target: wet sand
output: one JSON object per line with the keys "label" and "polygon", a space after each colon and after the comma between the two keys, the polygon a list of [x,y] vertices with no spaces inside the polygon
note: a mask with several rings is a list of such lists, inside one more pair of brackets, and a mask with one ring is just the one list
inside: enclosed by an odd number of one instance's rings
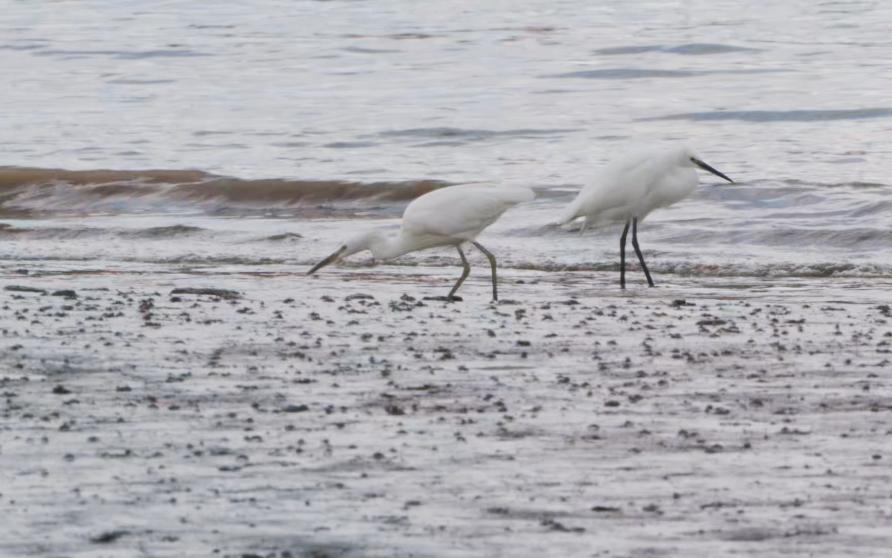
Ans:
{"label": "wet sand", "polygon": [[[393,267],[331,269],[309,279],[295,269],[259,274],[236,268],[173,273],[150,267],[110,274],[85,269],[23,274],[12,268],[0,270],[0,504],[5,524],[0,556],[269,556],[282,557],[429,556],[887,556],[892,545],[892,394],[889,375],[892,322],[889,279],[828,278],[784,279],[656,277],[661,286],[648,290],[635,272],[628,293],[618,290],[614,273],[502,271],[501,303],[490,304],[486,272],[477,268],[455,304],[422,299],[447,292],[457,268]],[[171,293],[178,288],[225,289],[215,294]]]}

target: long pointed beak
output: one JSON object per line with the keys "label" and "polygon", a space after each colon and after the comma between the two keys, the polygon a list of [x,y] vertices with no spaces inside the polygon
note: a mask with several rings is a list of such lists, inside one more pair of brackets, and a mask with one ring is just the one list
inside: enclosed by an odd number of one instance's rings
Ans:
{"label": "long pointed beak", "polygon": [[342,247],[321,261],[319,262],[308,271],[307,275],[311,275],[321,268],[339,260],[342,253],[346,248],[346,246],[342,246]]}
{"label": "long pointed beak", "polygon": [[735,183],[732,179],[727,176],[713,167],[704,162],[700,160],[695,158],[691,158],[692,162],[696,165],[702,169],[707,171],[726,180],[730,183]]}

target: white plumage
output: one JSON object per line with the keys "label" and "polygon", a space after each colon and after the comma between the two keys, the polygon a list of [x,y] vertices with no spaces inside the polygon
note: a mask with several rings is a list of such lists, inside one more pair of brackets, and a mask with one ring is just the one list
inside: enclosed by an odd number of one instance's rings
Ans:
{"label": "white plumage", "polygon": [[533,200],[534,194],[531,189],[524,188],[492,187],[471,185],[438,189],[413,200],[405,209],[402,220],[402,234],[428,236],[441,238],[444,245],[455,244],[457,240],[472,241],[487,227],[495,222],[506,211],[517,204]]}
{"label": "white plumage", "polygon": [[559,220],[562,225],[580,218],[584,219],[583,230],[588,226],[619,222],[626,223],[620,241],[621,265],[620,287],[625,287],[625,251],[626,237],[631,224],[633,235],[632,243],[650,286],[655,286],[637,242],[637,224],[654,210],[671,205],[690,195],[698,185],[697,166],[733,183],[730,178],[702,161],[687,147],[665,147],[632,151],[625,154],[608,164],[577,196],[567,207]]}
{"label": "white plumage", "polygon": [[497,300],[496,258],[475,239],[484,229],[496,221],[507,210],[520,203],[533,200],[535,196],[532,190],[525,188],[516,188],[467,185],[440,189],[428,193],[411,202],[404,211],[400,230],[396,233],[388,234],[378,231],[361,234],[347,241],[335,252],[314,266],[308,273],[312,274],[320,268],[363,250],[370,250],[375,260],[388,260],[410,252],[441,246],[455,246],[463,262],[463,274],[447,296],[451,299],[469,273],[470,267],[460,245],[470,242],[485,254],[490,262],[492,270],[493,300]]}

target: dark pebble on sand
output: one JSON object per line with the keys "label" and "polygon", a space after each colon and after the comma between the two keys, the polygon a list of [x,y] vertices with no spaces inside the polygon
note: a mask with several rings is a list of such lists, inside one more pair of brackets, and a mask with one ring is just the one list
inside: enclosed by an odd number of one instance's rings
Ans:
{"label": "dark pebble on sand", "polygon": [[352,294],[345,297],[344,301],[361,300],[374,300],[374,296],[368,294],[360,293],[355,293],[357,294]]}
{"label": "dark pebble on sand", "polygon": [[[432,301],[455,302],[459,302],[463,301],[462,297],[458,296],[425,296],[422,300]],[[402,295],[401,300],[409,302],[413,302],[416,300],[414,298],[407,295]]]}
{"label": "dark pebble on sand", "polygon": [[305,412],[309,410],[308,406],[304,404],[297,405],[289,404],[282,409],[282,412],[288,413],[292,413]]}
{"label": "dark pebble on sand", "polygon": [[105,544],[113,542],[126,535],[129,534],[127,530],[113,530],[111,531],[107,531],[95,536],[90,538],[90,542],[97,544]]}
{"label": "dark pebble on sand", "polygon": [[173,290],[169,293],[172,295],[184,295],[188,294],[195,295],[200,295],[215,296],[224,299],[231,300],[240,298],[242,296],[238,291],[226,289],[208,288],[178,288]]}
{"label": "dark pebble on sand", "polygon": [[596,505],[591,508],[591,511],[595,512],[604,513],[612,513],[619,512],[622,510],[618,507],[608,506]]}
{"label": "dark pebble on sand", "polygon": [[42,294],[46,294],[48,292],[43,289],[32,287],[17,285],[9,285],[3,288],[7,291],[18,292],[25,292]]}
{"label": "dark pebble on sand", "polygon": [[579,527],[569,527],[552,518],[547,518],[540,521],[540,525],[541,525],[551,531],[570,533],[581,533],[585,532],[585,528]]}
{"label": "dark pebble on sand", "polygon": [[77,297],[76,291],[69,289],[65,289],[61,290],[57,290],[52,292],[52,296],[56,296],[68,298],[72,299]]}

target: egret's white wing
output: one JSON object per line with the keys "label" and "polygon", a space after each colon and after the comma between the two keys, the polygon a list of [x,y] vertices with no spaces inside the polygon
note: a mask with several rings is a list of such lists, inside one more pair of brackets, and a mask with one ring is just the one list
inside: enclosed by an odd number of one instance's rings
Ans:
{"label": "egret's white wing", "polygon": [[481,231],[494,222],[507,210],[517,204],[535,199],[532,190],[526,188],[467,185],[443,188],[421,196],[408,205],[403,215],[403,231],[410,234],[473,240]]}
{"label": "egret's white wing", "polygon": [[587,185],[579,193],[565,210],[559,222],[566,223],[585,215],[588,222],[594,223],[598,222],[627,219],[627,214],[634,212],[634,207],[647,198],[660,177],[659,169],[654,164],[653,154],[649,151],[639,151],[620,158],[610,163]]}

